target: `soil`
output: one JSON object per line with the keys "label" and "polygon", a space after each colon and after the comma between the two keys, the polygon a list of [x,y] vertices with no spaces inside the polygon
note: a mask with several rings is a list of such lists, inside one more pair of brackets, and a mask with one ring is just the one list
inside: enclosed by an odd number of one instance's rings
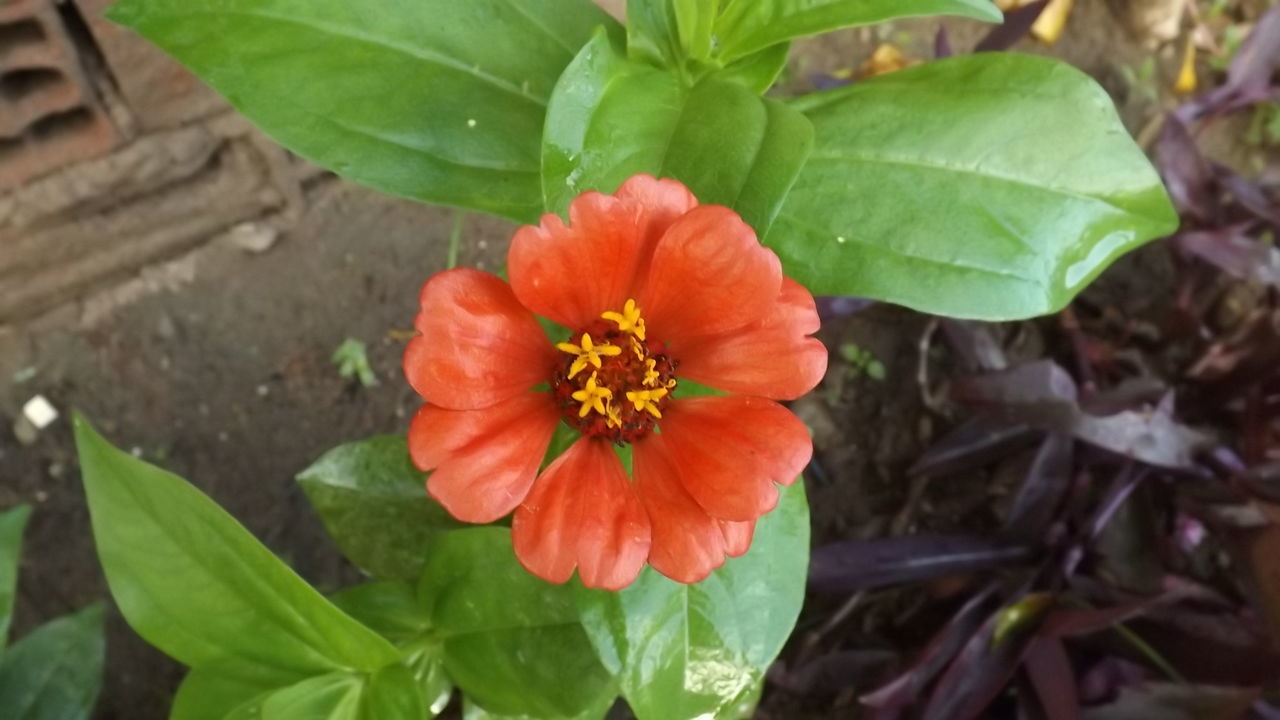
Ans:
{"label": "soil", "polygon": [[[409,329],[423,279],[444,268],[455,211],[399,201],[325,177],[308,184],[305,217],[277,243],[259,255],[219,240],[156,269],[162,289],[140,297],[107,293],[86,305],[91,323],[73,309],[29,319],[19,332],[0,336],[0,358],[36,372],[31,379],[0,386],[0,508],[24,502],[36,505],[23,553],[15,628],[18,637],[38,624],[107,596],[90,533],[67,417],[77,407],[116,443],[193,481],[320,590],[335,589],[359,577],[335,549],[292,478],[328,447],[381,432],[402,432],[418,401],[398,371],[403,342],[395,331]],[[945,531],[989,526],[1006,491],[999,482],[928,487],[908,481],[907,468],[951,421],[928,407],[929,378],[920,379],[920,350],[930,331],[930,319],[896,307],[878,306],[827,323],[820,335],[834,354],[824,385],[795,408],[815,430],[818,460],[808,478],[816,543],[920,529]],[[1019,48],[1062,57],[1093,74],[1116,96],[1132,132],[1140,133],[1157,106],[1130,83],[1124,71],[1152,53],[1118,27],[1102,0],[1081,0],[1061,41],[1051,49],[1027,42]],[[101,720],[163,719],[183,669],[134,635],[114,610],[108,612],[108,665],[97,717]],[[859,65],[882,38],[899,42],[911,57],[928,57],[937,22],[915,21],[891,27],[838,33],[798,45],[784,94],[807,88],[816,74]],[[459,264],[497,268],[513,226],[472,214],[465,221]],[[1145,280],[1163,260],[1160,250],[1119,265],[1100,282],[1135,303],[1159,291]],[[40,393],[63,413],[31,446],[18,445],[9,431],[21,403]],[[348,336],[366,342],[379,385],[367,388],[340,378],[329,357]],[[848,697],[810,707],[783,692],[769,692],[761,717],[848,717]],[[882,379],[840,360],[840,348],[853,343],[884,365]],[[787,653],[795,653],[833,600],[814,598]],[[954,46],[967,49],[982,32],[973,23],[947,22]],[[891,618],[909,613],[913,598],[887,593],[876,601]],[[928,372],[946,374],[951,358],[935,348],[924,364]],[[1167,87],[1167,51],[1155,82]],[[867,612],[857,633],[877,621]]]}

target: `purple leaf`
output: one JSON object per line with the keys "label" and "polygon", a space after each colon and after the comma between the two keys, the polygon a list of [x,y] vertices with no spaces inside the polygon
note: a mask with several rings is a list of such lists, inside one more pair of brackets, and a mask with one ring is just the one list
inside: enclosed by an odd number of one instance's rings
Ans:
{"label": "purple leaf", "polygon": [[1040,604],[1026,614],[1025,618],[1006,630],[1002,622],[1012,610],[1039,596],[1027,596],[1017,603],[994,614],[968,641],[963,649],[939,680],[930,697],[923,714],[924,720],[967,720],[978,717],[1007,684],[1020,663],[1029,643],[1035,638],[1044,607]]}
{"label": "purple leaf", "polygon": [[1227,113],[1260,102],[1278,97],[1277,90],[1271,84],[1271,78],[1280,60],[1280,6],[1272,6],[1255,25],[1252,31],[1235,54],[1229,67],[1227,82],[1199,99],[1180,108],[1177,113],[1186,120],[1194,120],[1206,115]]}
{"label": "purple leaf", "polygon": [[946,434],[929,448],[908,471],[910,475],[917,476],[944,477],[984,467],[1031,443],[1040,433],[1026,425],[1012,424],[977,417],[969,420]]}
{"label": "purple leaf", "polygon": [[855,314],[875,304],[875,301],[863,298],[844,296],[817,296],[815,300],[819,316],[822,320],[826,320]]}
{"label": "purple leaf", "polygon": [[976,572],[1026,560],[1031,554],[1030,546],[962,536],[917,535],[913,536],[861,541],[846,541],[817,548],[813,551],[809,576],[809,588],[821,592],[852,592],[908,582],[918,582],[955,574]]}
{"label": "purple leaf", "polygon": [[1104,417],[1089,415],[1079,408],[1075,383],[1062,368],[1050,360],[1041,360],[1004,371],[962,379],[954,383],[952,391],[957,400],[968,403],[1000,419],[1052,432],[1068,433],[1088,443],[1157,467],[1185,470],[1194,470],[1193,456],[1212,440],[1209,436],[1174,421],[1169,408],[1159,407],[1149,412],[1130,411]]}
{"label": "purple leaf", "polygon": [[1088,414],[1100,416],[1108,416],[1154,404],[1166,396],[1169,390],[1169,383],[1151,376],[1139,376],[1125,379],[1115,386],[1095,393],[1080,400],[1081,409]]}
{"label": "purple leaf", "polygon": [[1080,716],[1080,704],[1074,670],[1061,640],[1040,636],[1032,641],[1025,654],[1024,665],[1041,707],[1047,720],[1078,720]]}
{"label": "purple leaf", "polygon": [[1137,600],[1105,608],[1055,608],[1050,612],[1041,629],[1041,634],[1050,637],[1069,637],[1086,635],[1108,629],[1118,624],[1139,616],[1160,604],[1174,602],[1180,596],[1175,593],[1166,593],[1154,597]]}
{"label": "purple leaf", "polygon": [[1086,670],[1079,682],[1079,694],[1084,703],[1095,704],[1114,698],[1120,689],[1145,682],[1152,676],[1152,672],[1144,666],[1121,657],[1108,656],[1101,659]]}
{"label": "purple leaf", "polygon": [[1009,366],[1006,355],[991,333],[989,324],[950,319],[942,319],[940,325],[946,338],[954,351],[959,355],[962,365],[972,371],[994,371],[1003,370]]}
{"label": "purple leaf", "polygon": [[1163,720],[1234,720],[1245,717],[1246,712],[1259,695],[1258,688],[1251,688],[1155,683],[1147,683],[1140,686],[1123,689],[1119,697],[1109,704],[1086,709],[1082,717],[1086,720],[1135,720],[1149,718]]}
{"label": "purple leaf", "polygon": [[945,26],[940,26],[935,36],[934,43],[934,55],[935,59],[942,59],[950,57],[954,55],[947,30]]}
{"label": "purple leaf", "polygon": [[1231,194],[1239,205],[1259,219],[1269,224],[1274,228],[1280,228],[1280,214],[1277,210],[1277,204],[1264,188],[1258,183],[1247,179],[1224,166],[1215,164],[1213,168],[1221,186]]}
{"label": "purple leaf", "polygon": [[1212,222],[1219,215],[1214,173],[1208,162],[1202,156],[1186,125],[1174,115],[1170,115],[1165,120],[1156,148],[1157,162],[1166,185],[1177,206],[1184,213],[1203,223]]}
{"label": "purple leaf", "polygon": [[932,640],[911,668],[888,684],[860,699],[863,704],[879,710],[890,710],[904,707],[920,699],[921,694],[937,674],[946,667],[970,638],[982,625],[989,612],[991,601],[999,587],[992,582],[967,602]]}
{"label": "purple leaf", "polygon": [[1175,236],[1174,241],[1181,250],[1214,266],[1234,277],[1280,287],[1280,249],[1249,239],[1244,233],[1246,225],[1233,225],[1212,230],[1184,232]]}
{"label": "purple leaf", "polygon": [[1038,450],[1012,508],[1007,524],[1007,531],[1011,536],[1029,540],[1043,538],[1071,484],[1072,470],[1072,441],[1070,437],[1059,433],[1051,433],[1045,439]]}
{"label": "purple leaf", "polygon": [[1005,13],[1003,24],[990,31],[974,48],[974,52],[1004,51],[1010,48],[1019,40],[1027,35],[1036,21],[1047,7],[1049,0],[1039,0],[1039,1]]}

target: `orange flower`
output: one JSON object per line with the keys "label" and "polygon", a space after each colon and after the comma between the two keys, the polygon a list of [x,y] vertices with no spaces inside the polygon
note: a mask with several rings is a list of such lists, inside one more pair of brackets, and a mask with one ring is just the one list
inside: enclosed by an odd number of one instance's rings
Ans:
{"label": "orange flower", "polygon": [[[568,226],[553,214],[516,232],[508,257],[510,283],[475,269],[455,269],[434,275],[422,289],[416,336],[405,351],[404,368],[410,383],[427,401],[412,421],[408,446],[418,468],[432,472],[426,487],[459,520],[486,524],[514,511],[512,530],[515,553],[528,571],[553,583],[566,582],[576,569],[584,585],[616,590],[631,584],[646,562],[675,581],[694,583],[749,547],[756,520],[776,506],[779,484],[791,484],[812,456],[812,444],[804,424],[776,401],[796,398],[814,388],[826,370],[827,351],[814,337],[819,321],[811,293],[783,275],[778,259],[731,209],[699,204],[683,184],[639,174],[610,196],[590,191],[572,201]],[[562,420],[582,435],[539,473],[555,429]],[[680,384],[687,379],[731,394],[682,398]],[[534,314],[573,330],[566,337],[549,340]],[[613,448],[630,444],[634,454],[630,474]]]}

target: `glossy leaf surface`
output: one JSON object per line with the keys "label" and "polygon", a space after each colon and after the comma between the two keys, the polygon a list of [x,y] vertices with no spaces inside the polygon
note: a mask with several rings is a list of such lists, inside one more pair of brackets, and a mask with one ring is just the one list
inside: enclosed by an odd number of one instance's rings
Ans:
{"label": "glossy leaf surface", "polygon": [[298,476],[299,482],[345,556],[361,569],[379,578],[414,582],[420,576],[429,540],[441,530],[462,527],[425,491],[425,475],[414,467],[409,456],[405,439],[400,436],[379,436],[333,448]]}
{"label": "glossy leaf surface", "polygon": [[95,604],[74,614],[54,620],[34,630],[0,655],[0,709],[5,720],[88,720],[100,690],[105,648],[102,605]]}
{"label": "glossy leaf surface", "polygon": [[0,514],[0,651],[5,647],[10,625],[16,592],[17,577],[21,554],[22,538],[30,513],[30,506],[19,506]]}
{"label": "glossy leaf surface", "polygon": [[1002,52],[941,60],[797,102],[815,125],[818,143],[765,242],[781,255],[786,271],[816,294],[840,294],[870,297],[941,315],[998,320],[1032,316],[1057,311],[1119,255],[1176,228],[1178,220],[1157,174],[1121,124],[1109,97],[1093,80],[1066,65],[1046,59]]}
{"label": "glossy leaf surface", "polygon": [[457,686],[486,711],[503,715],[530,715],[548,718],[572,718],[616,696],[612,678],[600,664],[579,621],[572,587],[551,585],[528,573],[517,561],[511,548],[510,532],[506,528],[482,527],[450,532],[435,544],[418,592],[443,643],[445,668]]}
{"label": "glossy leaf surface", "polygon": [[395,195],[487,211],[524,221],[535,220],[541,208],[538,186],[539,144],[546,104],[555,80],[596,28],[603,24],[621,37],[619,25],[588,0],[431,0],[372,3],[332,0],[120,0],[109,16],[146,36],[185,64],[276,140],[293,151],[352,180]]}
{"label": "glossy leaf surface", "polygon": [[740,715],[743,705],[753,702],[764,674],[791,633],[803,601],[809,544],[808,508],[801,482],[782,490],[779,506],[759,521],[752,547],[744,557],[732,559],[700,584],[679,585],[648,568],[632,586],[618,593],[579,590],[579,604],[583,622],[606,668],[618,675],[623,695],[640,720],[677,720],[699,717]]}
{"label": "glossy leaf surface", "polygon": [[394,643],[404,655],[404,661],[416,680],[431,715],[438,713],[447,705],[452,691],[452,684],[444,670],[442,644],[432,628],[430,619],[416,596],[415,589],[404,583],[394,582],[374,582],[346,589],[330,597],[339,608]]}
{"label": "glossy leaf surface", "polygon": [[591,189],[612,193],[630,176],[641,173],[681,180],[703,203],[731,206],[761,235],[772,221],[812,146],[812,127],[802,115],[776,100],[761,98],[741,83],[711,76],[688,88],[675,74],[624,58],[604,34],[598,34],[569,66],[554,93],[549,107],[543,158],[544,197],[549,211],[563,213],[572,197]]}
{"label": "glossy leaf surface", "polygon": [[234,661],[308,674],[355,670],[370,672],[400,659],[392,645],[330,604],[209,498],[180,478],[114,448],[79,417],[75,421],[75,433],[98,553],[114,598],[126,620],[145,640],[192,668]]}
{"label": "glossy leaf surface", "polygon": [[839,28],[876,23],[897,18],[930,15],[948,15],[968,17],[998,23],[1002,15],[989,0],[726,0],[713,30],[720,46],[719,55],[724,61],[731,61],[783,41]]}
{"label": "glossy leaf surface", "polygon": [[258,709],[262,698],[281,688],[290,686],[304,680],[305,676],[292,672],[276,670],[257,665],[231,662],[211,665],[190,670],[179,686],[170,711],[169,720],[224,720],[236,712],[243,712],[250,708]]}

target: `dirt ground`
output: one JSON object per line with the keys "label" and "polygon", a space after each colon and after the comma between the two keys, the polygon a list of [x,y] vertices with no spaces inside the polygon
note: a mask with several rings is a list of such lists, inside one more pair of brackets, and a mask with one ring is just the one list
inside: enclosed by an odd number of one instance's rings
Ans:
{"label": "dirt ground", "polygon": [[[393,332],[411,326],[419,287],[428,275],[444,268],[455,211],[393,200],[321,175],[306,182],[302,219],[265,253],[248,252],[224,237],[152,264],[149,285],[101,291],[81,303],[20,319],[0,332],[0,508],[24,502],[35,505],[20,572],[16,633],[108,595],[93,547],[67,416],[73,407],[87,414],[112,441],[193,481],[320,589],[334,589],[358,577],[333,548],[292,477],[326,449],[343,441],[404,429],[417,401],[398,371],[402,345]],[[905,505],[913,489],[904,480],[906,468],[948,422],[926,408],[917,378],[920,341],[928,319],[898,308],[881,306],[828,323],[821,336],[834,353],[829,379],[796,408],[816,430],[818,470],[808,476],[816,541],[881,535]],[[1133,133],[1140,133],[1155,107],[1125,73],[1151,54],[1117,26],[1102,0],[1081,1],[1061,42],[1050,50],[1031,42],[1019,47],[1062,57],[1093,74],[1114,94]],[[103,720],[162,719],[183,670],[134,635],[117,614],[109,611],[107,675],[97,717]],[[915,22],[839,33],[800,45],[793,57],[787,93],[807,88],[817,74],[857,66],[880,39],[894,39],[914,57],[927,57],[937,23]],[[913,522],[944,530],[988,524],[1003,489],[997,485],[964,489],[928,488]],[[494,268],[500,263],[513,226],[473,214],[466,218],[459,263]],[[329,357],[348,336],[366,342],[379,385],[367,389],[339,377]],[[9,432],[22,401],[42,393],[64,416],[26,447]],[[838,351],[852,342],[884,365],[883,379],[851,370]],[[957,48],[970,46],[980,31],[970,23],[948,23]],[[1125,282],[1116,273],[1146,277],[1142,259],[1123,265],[1104,282]],[[765,704],[769,717],[796,717],[780,698]],[[1157,292],[1135,282],[1133,294]],[[1167,52],[1156,78],[1167,77]]]}

